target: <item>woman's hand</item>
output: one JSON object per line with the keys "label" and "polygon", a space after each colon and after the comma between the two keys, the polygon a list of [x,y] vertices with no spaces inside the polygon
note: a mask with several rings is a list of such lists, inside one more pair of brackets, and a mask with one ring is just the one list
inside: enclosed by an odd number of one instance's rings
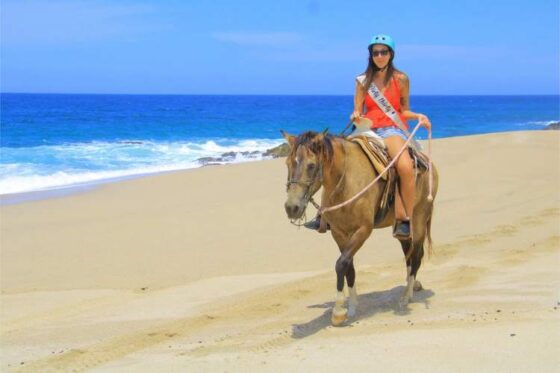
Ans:
{"label": "woman's hand", "polygon": [[431,123],[429,119],[426,115],[422,114],[418,114],[418,118],[417,118],[420,124],[427,129],[431,129]]}
{"label": "woman's hand", "polygon": [[356,110],[354,111],[353,112],[350,117],[350,119],[353,123],[355,121],[362,116],[362,113],[360,111]]}

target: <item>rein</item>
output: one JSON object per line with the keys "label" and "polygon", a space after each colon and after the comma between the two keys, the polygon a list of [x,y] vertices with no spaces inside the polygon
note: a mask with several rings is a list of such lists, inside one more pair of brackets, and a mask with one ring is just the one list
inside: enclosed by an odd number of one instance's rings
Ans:
{"label": "rein", "polygon": [[[373,186],[390,168],[394,166],[399,157],[404,151],[413,138],[420,126],[420,121],[411,133],[403,146],[391,162],[387,166],[384,171],[379,174],[374,180],[367,185],[359,192],[355,195],[349,199],[339,204],[333,206],[327,207],[322,207],[318,208],[318,214],[322,215],[323,213],[335,210],[343,207],[353,202],[367,192],[367,190]],[[429,138],[428,136],[429,148],[428,154],[429,162],[428,170],[429,172],[429,194],[427,198],[429,202],[433,202],[433,195],[432,191],[433,185],[432,159],[431,154],[431,144],[432,136],[431,129],[429,129]]]}

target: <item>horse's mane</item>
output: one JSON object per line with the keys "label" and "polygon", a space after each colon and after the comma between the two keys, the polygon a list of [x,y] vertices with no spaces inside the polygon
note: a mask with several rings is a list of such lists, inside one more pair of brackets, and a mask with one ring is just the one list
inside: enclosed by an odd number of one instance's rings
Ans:
{"label": "horse's mane", "polygon": [[299,146],[303,146],[318,156],[323,156],[324,160],[327,164],[331,162],[334,154],[333,144],[332,143],[336,136],[329,134],[320,134],[316,132],[312,131],[308,131],[299,135],[296,139],[294,145],[291,149],[290,157],[294,157],[296,151]]}

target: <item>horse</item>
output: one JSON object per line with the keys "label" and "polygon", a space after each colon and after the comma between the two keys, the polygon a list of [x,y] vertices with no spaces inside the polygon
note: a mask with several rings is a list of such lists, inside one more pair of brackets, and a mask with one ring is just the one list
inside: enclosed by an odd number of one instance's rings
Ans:
{"label": "horse", "polygon": [[[286,160],[288,170],[287,197],[284,207],[288,217],[293,220],[301,219],[313,195],[322,187],[321,207],[333,206],[348,200],[358,193],[378,175],[359,145],[342,137],[330,135],[326,130],[321,133],[309,131],[296,136],[280,131],[289,144],[289,153]],[[341,253],[335,264],[337,294],[331,318],[332,326],[338,326],[355,315],[358,300],[355,285],[356,273],[353,262],[353,257],[369,237],[373,230],[392,226],[395,221],[394,207],[390,209],[380,221],[374,221],[382,196],[386,181],[379,180],[360,197],[351,203],[335,210],[323,212],[322,217],[330,227],[332,236]],[[421,290],[423,285],[416,279],[424,253],[424,242],[428,244],[428,253],[432,249],[431,226],[433,211],[433,198],[429,198],[429,172],[418,170],[416,181],[416,196],[411,223],[411,239],[400,241],[406,262],[406,286],[398,302],[398,306],[402,309],[412,300],[413,292]],[[438,180],[437,170],[432,165],[433,179],[433,197],[437,194]],[[345,307],[344,278],[346,278],[349,296],[347,309]]]}

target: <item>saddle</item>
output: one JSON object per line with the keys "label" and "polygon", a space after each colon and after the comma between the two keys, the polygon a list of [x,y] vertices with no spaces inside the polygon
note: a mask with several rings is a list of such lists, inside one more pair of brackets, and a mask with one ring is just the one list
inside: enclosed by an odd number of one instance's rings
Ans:
{"label": "saddle", "polygon": [[[374,169],[378,174],[384,172],[390,162],[390,158],[386,150],[385,144],[381,141],[375,138],[361,135],[350,138],[350,141],[357,143],[368,158]],[[395,193],[398,177],[395,169],[391,168],[381,177],[385,184],[381,200],[376,213],[374,224],[376,225],[383,221],[387,213],[394,203]],[[424,171],[428,169],[428,157],[409,145],[408,150],[410,155],[414,162],[414,167],[419,171]]]}

